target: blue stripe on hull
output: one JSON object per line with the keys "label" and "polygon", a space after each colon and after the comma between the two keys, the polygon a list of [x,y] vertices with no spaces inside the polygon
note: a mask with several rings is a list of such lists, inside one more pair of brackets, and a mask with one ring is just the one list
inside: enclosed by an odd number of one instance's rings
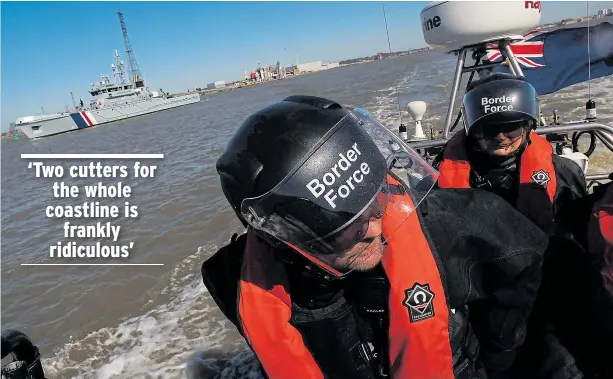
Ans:
{"label": "blue stripe on hull", "polygon": [[80,129],[83,128],[87,128],[88,126],[86,122],[83,118],[80,113],[73,113],[70,115],[73,120],[78,128]]}

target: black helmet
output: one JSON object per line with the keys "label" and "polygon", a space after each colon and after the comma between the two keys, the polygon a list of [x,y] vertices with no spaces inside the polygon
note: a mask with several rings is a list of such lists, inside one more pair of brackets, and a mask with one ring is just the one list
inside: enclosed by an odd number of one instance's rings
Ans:
{"label": "black helmet", "polygon": [[518,126],[525,126],[529,128],[535,128],[539,117],[539,99],[534,87],[523,78],[503,73],[494,73],[471,84],[463,98],[462,113],[465,130],[468,135],[484,134],[489,135],[496,135],[502,130],[518,129]]}
{"label": "black helmet", "polygon": [[335,125],[350,112],[332,100],[311,96],[290,96],[282,101],[262,109],[248,117],[229,142],[225,151],[218,160],[216,167],[220,177],[222,190],[241,222],[247,227],[246,221],[241,213],[241,203],[248,198],[254,198],[264,194],[272,189],[293,170]]}
{"label": "black helmet", "polygon": [[[380,218],[385,212],[390,194],[387,179],[391,166],[399,166],[398,160],[405,161],[403,177],[396,180],[400,183],[406,182],[407,175],[416,174],[435,183],[437,174],[418,154],[366,112],[358,108],[345,108],[329,99],[307,96],[291,96],[248,117],[233,137],[217,163],[223,191],[234,211],[245,226],[249,225],[265,237],[270,236],[309,256],[339,253],[356,245],[364,236],[358,226],[371,217]],[[413,205],[394,212],[398,225],[403,222],[430,190],[428,186],[411,192]]]}

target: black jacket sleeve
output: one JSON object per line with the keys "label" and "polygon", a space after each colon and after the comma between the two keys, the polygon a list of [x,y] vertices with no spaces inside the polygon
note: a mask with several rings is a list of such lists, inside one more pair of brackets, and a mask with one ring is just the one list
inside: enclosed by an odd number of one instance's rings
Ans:
{"label": "black jacket sleeve", "polygon": [[[581,377],[574,374],[580,369],[587,378],[613,377],[613,365],[610,360],[613,355],[613,348],[610,342],[613,336],[613,302],[604,289],[601,273],[604,262],[605,241],[602,237],[598,220],[594,213],[594,208],[611,183],[595,186],[592,194],[567,203],[558,213],[556,233],[552,235],[542,270],[542,282],[534,313],[534,324],[524,347],[525,352],[519,366],[524,372],[529,372],[539,379],[564,379]],[[563,356],[572,356],[572,360],[567,358],[562,360]]]}
{"label": "black jacket sleeve", "polygon": [[[238,286],[247,239],[247,233],[239,235],[235,233],[231,238],[230,243],[220,248],[217,252],[204,262],[201,268],[203,283],[222,312],[235,326],[244,337],[244,334],[239,319],[237,300],[238,298]],[[269,379],[263,367],[259,364],[259,372],[263,378]]]}
{"label": "black jacket sleeve", "polygon": [[[558,319],[577,319],[577,313],[569,310],[568,299],[577,297],[574,288],[579,287],[582,291],[589,280],[581,274],[585,271],[585,262],[579,259],[581,249],[573,238],[558,227],[550,237],[550,242],[544,260],[542,271],[542,281],[528,327],[527,337],[514,364],[513,373],[516,377],[526,379],[580,379],[585,377],[578,368],[575,358],[568,349],[565,342],[560,334]],[[581,313],[590,314],[588,303],[589,296],[581,300]],[[582,322],[570,322],[574,329],[580,330]]]}
{"label": "black jacket sleeve", "polygon": [[451,307],[469,306],[471,323],[480,341],[483,362],[491,373],[506,370],[511,364],[517,349],[524,341],[527,322],[532,310],[540,282],[542,260],[548,241],[547,236],[536,226],[500,197],[486,191],[475,189],[439,189],[432,192],[420,207],[422,219],[426,230],[442,262]]}
{"label": "black jacket sleeve", "polygon": [[240,235],[234,234],[231,239],[230,243],[222,247],[213,255],[203,263],[201,270],[203,281],[205,286],[224,315],[227,318],[241,331],[238,319],[237,301],[238,293],[238,286],[247,237],[247,233]]}
{"label": "black jacket sleeve", "polygon": [[579,166],[571,160],[558,155],[553,155],[553,163],[556,174],[557,186],[554,201],[554,214],[557,214],[565,205],[574,200],[588,195],[587,186],[584,174]]}

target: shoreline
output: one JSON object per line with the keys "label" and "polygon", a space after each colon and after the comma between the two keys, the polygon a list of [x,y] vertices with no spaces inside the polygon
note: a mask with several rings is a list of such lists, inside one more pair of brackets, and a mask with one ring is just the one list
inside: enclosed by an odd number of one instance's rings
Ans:
{"label": "shoreline", "polygon": [[[245,85],[233,85],[228,87],[196,90],[187,92],[173,93],[169,93],[167,97],[172,98],[197,93],[201,96],[230,91],[278,81],[309,74],[313,74],[322,71],[328,71],[329,69],[310,72],[300,72],[293,75],[289,75],[282,79],[275,79],[258,82],[243,81],[249,83]],[[344,64],[340,64],[337,68],[353,65],[368,63],[379,60],[393,59],[397,57],[415,54],[428,51],[440,50],[440,47],[427,46],[426,47],[390,53],[377,53],[371,56],[354,58],[343,60]],[[557,22],[542,24],[531,30],[549,31],[557,29],[573,28],[586,26],[588,21],[592,21],[595,24],[602,22],[610,22],[613,18],[613,16],[598,17],[594,15],[585,17],[564,19]],[[17,140],[28,137],[19,130],[13,129],[6,132],[2,132],[0,140]]]}

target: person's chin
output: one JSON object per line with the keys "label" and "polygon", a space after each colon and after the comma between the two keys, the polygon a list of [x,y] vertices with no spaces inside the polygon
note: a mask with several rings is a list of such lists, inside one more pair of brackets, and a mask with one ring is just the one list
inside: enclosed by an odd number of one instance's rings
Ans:
{"label": "person's chin", "polygon": [[381,261],[383,257],[383,246],[371,246],[369,250],[363,252],[361,257],[358,257],[352,265],[352,269],[359,271],[367,271],[372,269],[376,267]]}
{"label": "person's chin", "polygon": [[511,144],[512,145],[500,146],[499,146],[492,150],[491,154],[497,156],[506,156],[512,153],[516,150],[515,146]]}

